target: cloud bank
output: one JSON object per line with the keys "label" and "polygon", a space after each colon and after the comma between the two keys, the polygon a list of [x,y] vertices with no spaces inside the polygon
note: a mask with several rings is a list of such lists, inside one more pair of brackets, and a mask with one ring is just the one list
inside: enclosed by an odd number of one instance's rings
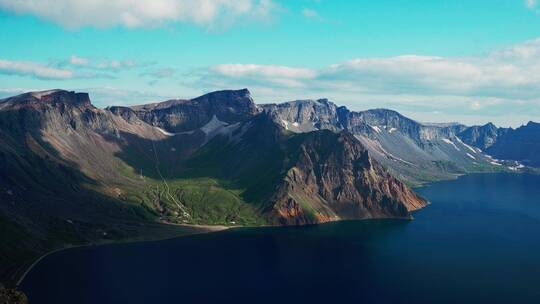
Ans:
{"label": "cloud bank", "polygon": [[271,0],[90,0],[0,0],[0,8],[6,10],[22,14],[30,14],[56,23],[69,28],[77,28],[87,26],[102,28],[116,26],[123,26],[127,28],[156,26],[171,22],[177,22],[192,23],[204,26],[211,26],[219,20],[232,20],[240,17],[258,19],[269,16],[276,6]]}
{"label": "cloud bank", "polygon": [[24,61],[18,61],[4,60],[0,59],[0,74],[12,75],[27,76],[31,76],[40,79],[69,79],[74,77],[73,71],[66,69],[57,68],[48,66],[40,63]]}
{"label": "cloud bank", "polygon": [[112,59],[95,59],[73,55],[67,59],[55,60],[51,60],[47,63],[31,61],[21,61],[2,59],[0,57],[0,74],[7,75],[11,75],[24,76],[44,80],[57,80],[103,78],[117,78],[113,73],[116,73],[133,69],[147,67],[152,65],[152,63],[140,63],[131,59],[120,60]]}
{"label": "cloud bank", "polygon": [[299,67],[260,65],[254,64],[223,64],[211,67],[201,74],[201,79],[210,84],[214,82],[220,83],[254,85],[266,84],[278,88],[302,88],[307,90],[334,89],[344,90],[354,93],[380,93],[434,95],[456,95],[486,97],[505,97],[519,99],[540,98],[540,38],[509,48],[497,51],[482,57],[464,57],[460,58],[407,55],[383,58],[358,58],[331,65],[321,69],[314,69]]}
{"label": "cloud bank", "polygon": [[442,110],[447,112],[460,113],[471,116],[486,115],[505,115],[505,110],[525,116],[534,113],[540,115],[540,38],[507,48],[498,50],[482,56],[458,57],[443,57],[408,55],[380,58],[357,58],[316,69],[302,67],[231,63],[213,66],[195,73],[198,78],[194,83],[209,88],[251,87],[268,101],[278,101],[284,98],[305,98],[330,97],[353,106],[359,102],[377,106],[391,107],[418,112],[435,113]]}

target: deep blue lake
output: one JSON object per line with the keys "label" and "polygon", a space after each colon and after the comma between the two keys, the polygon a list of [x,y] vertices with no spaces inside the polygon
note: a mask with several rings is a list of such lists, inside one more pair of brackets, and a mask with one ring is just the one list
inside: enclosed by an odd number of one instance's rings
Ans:
{"label": "deep blue lake", "polygon": [[306,227],[284,228],[245,228],[164,241],[76,248],[59,252],[46,257],[28,274],[21,287],[27,294],[31,304],[48,303],[320,303],[540,303],[540,176],[520,174],[465,175],[457,180],[433,184],[416,190],[431,202],[430,206],[414,214],[415,221],[383,220],[342,222]]}

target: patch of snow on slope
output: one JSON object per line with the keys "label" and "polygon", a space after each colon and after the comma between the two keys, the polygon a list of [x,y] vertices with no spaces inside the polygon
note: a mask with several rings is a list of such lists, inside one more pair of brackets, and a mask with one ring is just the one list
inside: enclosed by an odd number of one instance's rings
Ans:
{"label": "patch of snow on slope", "polygon": [[214,115],[210,121],[205,125],[202,127],[201,128],[201,129],[204,133],[208,135],[210,133],[220,128],[229,125],[226,123],[221,121]]}
{"label": "patch of snow on slope", "polygon": [[157,127],[155,127],[158,131],[167,136],[174,136],[175,134],[168,132],[165,130],[161,128]]}
{"label": "patch of snow on slope", "polygon": [[298,122],[294,122],[291,124],[295,127],[298,127],[299,125],[299,123]]}
{"label": "patch of snow on slope", "polygon": [[460,143],[466,147],[467,148],[474,153],[477,153],[477,151],[472,147],[466,144],[458,137],[455,138],[458,140],[459,144]]}
{"label": "patch of snow on slope", "polygon": [[286,130],[289,130],[288,126],[288,122],[284,120],[281,120],[281,121],[283,124]]}
{"label": "patch of snow on slope", "polygon": [[398,157],[386,151],[382,146],[378,145],[378,147],[382,152],[384,154],[391,159],[395,161],[400,161],[404,163],[408,164],[412,166],[416,166],[413,163],[409,162]]}
{"label": "patch of snow on slope", "polygon": [[375,132],[380,133],[382,132],[380,128],[377,126],[370,126]]}
{"label": "patch of snow on slope", "polygon": [[469,153],[466,153],[468,154],[466,155],[472,159],[476,160],[476,158],[474,156]]}
{"label": "patch of snow on slope", "polygon": [[395,128],[390,128],[389,131],[389,133],[393,133],[394,132],[398,130]]}
{"label": "patch of snow on slope", "polygon": [[519,171],[517,170],[521,169],[525,168],[525,166],[521,164],[517,163],[519,164],[515,166],[509,166],[508,169],[515,171]]}
{"label": "patch of snow on slope", "polygon": [[454,145],[456,144],[450,140],[446,138],[441,139],[446,143],[451,145],[458,151],[462,151],[456,146],[458,145]]}
{"label": "patch of snow on slope", "polygon": [[494,161],[490,161],[491,164],[499,166],[501,166],[503,165]]}

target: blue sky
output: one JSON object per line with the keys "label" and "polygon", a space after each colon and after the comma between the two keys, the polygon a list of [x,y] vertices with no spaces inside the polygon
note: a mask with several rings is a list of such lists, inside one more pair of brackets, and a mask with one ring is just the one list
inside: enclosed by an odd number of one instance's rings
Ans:
{"label": "blue sky", "polygon": [[540,9],[534,0],[375,1],[315,0],[280,1],[272,0],[0,0],[0,96],[14,95],[23,91],[56,88],[89,91],[95,105],[136,104],[176,97],[188,98],[219,89],[249,88],[257,102],[278,102],[296,99],[327,97],[354,110],[381,107],[392,108],[421,121],[458,121],[470,124],[493,122],[503,126],[517,126],[540,117]]}

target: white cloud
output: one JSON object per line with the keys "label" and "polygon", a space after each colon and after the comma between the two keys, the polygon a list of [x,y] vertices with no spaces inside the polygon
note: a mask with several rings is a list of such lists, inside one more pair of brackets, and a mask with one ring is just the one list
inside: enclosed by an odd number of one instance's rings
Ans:
{"label": "white cloud", "polygon": [[91,69],[111,71],[117,72],[122,70],[126,70],[137,67],[145,66],[149,65],[148,63],[144,64],[140,64],[133,59],[119,60],[115,59],[111,60],[107,59],[98,59],[78,56],[73,54],[70,58],[60,61],[56,61],[58,67],[68,67],[82,69]]}
{"label": "white cloud", "polygon": [[0,74],[15,75],[26,76],[30,76],[41,79],[68,79],[74,77],[74,73],[70,70],[51,67],[44,65],[40,63],[24,61],[18,61],[4,60],[0,59]]}
{"label": "white cloud", "polygon": [[106,60],[94,62],[87,58],[75,56],[71,56],[69,59],[60,61],[51,61],[47,64],[31,61],[19,61],[0,59],[0,74],[7,75],[14,75],[31,77],[43,80],[56,80],[79,79],[93,79],[104,78],[111,79],[116,77],[109,72],[114,71],[114,72],[138,66],[134,61],[130,60],[119,61],[117,60]]}
{"label": "white cloud", "polygon": [[538,0],[525,0],[525,4],[528,8],[532,8],[531,9],[536,7],[537,1]]}
{"label": "white cloud", "polygon": [[155,26],[170,22],[186,22],[206,26],[210,26],[216,22],[226,19],[233,20],[241,17],[258,19],[270,15],[276,6],[271,0],[90,0],[0,0],[0,8],[18,13],[34,15],[69,28],[77,28],[85,26],[100,27],[122,26],[127,27],[140,27]]}
{"label": "white cloud", "polygon": [[209,70],[198,73],[200,77],[205,83],[211,84],[209,85],[222,82],[224,85],[236,83],[267,84],[268,86],[287,87],[300,87],[305,86],[305,80],[314,79],[317,75],[316,71],[306,68],[300,68],[284,66],[249,64],[222,64],[211,67]]}
{"label": "white cloud", "polygon": [[313,78],[316,74],[313,70],[305,68],[298,68],[283,66],[267,65],[245,64],[223,64],[212,67],[215,72],[232,77],[250,77],[257,76],[267,78],[276,78],[299,79],[306,79]]}
{"label": "white cloud", "polygon": [[74,55],[72,56],[71,56],[68,62],[73,65],[79,65],[84,66],[88,65],[89,61],[87,58],[79,57]]}

